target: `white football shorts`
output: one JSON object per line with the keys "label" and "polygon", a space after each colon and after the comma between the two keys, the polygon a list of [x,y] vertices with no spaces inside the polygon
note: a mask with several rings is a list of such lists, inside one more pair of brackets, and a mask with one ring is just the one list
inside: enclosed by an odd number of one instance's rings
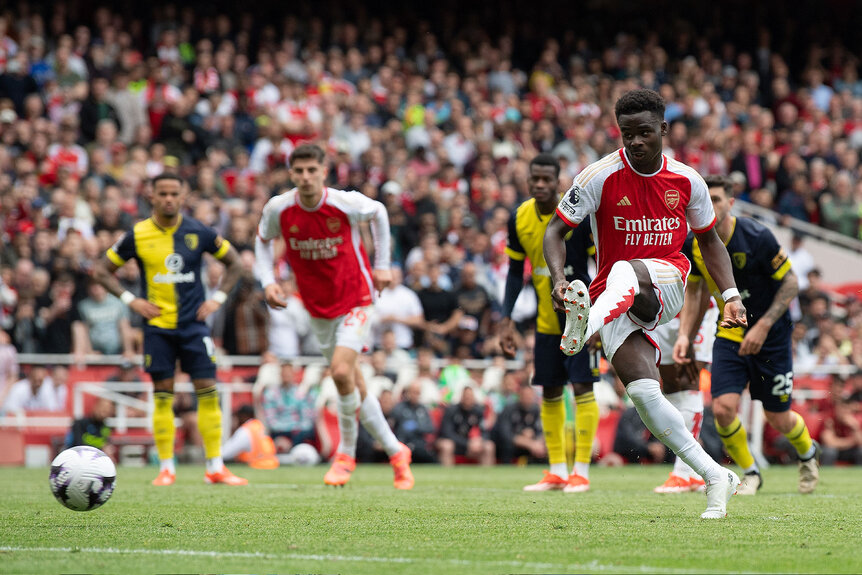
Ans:
{"label": "white football shorts", "polygon": [[330,361],[336,347],[343,347],[355,350],[359,353],[367,350],[370,340],[371,327],[374,320],[374,306],[364,306],[351,309],[348,313],[332,319],[311,318],[310,325],[318,341],[321,353]]}
{"label": "white football shorts", "polygon": [[653,288],[660,304],[658,312],[648,323],[633,315],[631,310],[602,327],[600,331],[603,349],[609,361],[613,360],[614,355],[630,334],[636,331],[642,331],[646,336],[656,347],[656,362],[658,362],[661,354],[658,343],[653,332],[657,326],[663,325],[675,318],[681,309],[684,299],[684,282],[680,270],[667,261],[656,259],[640,259],[649,272]]}

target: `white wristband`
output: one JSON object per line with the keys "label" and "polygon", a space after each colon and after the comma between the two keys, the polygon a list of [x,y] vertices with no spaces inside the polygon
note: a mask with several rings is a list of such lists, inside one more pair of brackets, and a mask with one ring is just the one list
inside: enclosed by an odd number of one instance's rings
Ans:
{"label": "white wristband", "polygon": [[740,294],[737,288],[733,287],[726,290],[722,293],[722,297],[725,302],[731,298],[734,297],[739,296]]}
{"label": "white wristband", "polygon": [[129,305],[137,298],[134,294],[127,290],[121,294],[120,299],[125,305]]}
{"label": "white wristband", "polygon": [[228,295],[224,292],[219,290],[212,294],[211,300],[218,302],[220,305],[223,304],[228,300]]}

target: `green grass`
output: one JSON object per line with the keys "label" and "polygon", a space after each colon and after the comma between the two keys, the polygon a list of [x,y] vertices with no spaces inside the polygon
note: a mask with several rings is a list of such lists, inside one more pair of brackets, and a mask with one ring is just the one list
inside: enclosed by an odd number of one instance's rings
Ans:
{"label": "green grass", "polygon": [[149,486],[155,469],[119,468],[117,491],[103,508],[81,514],[63,508],[50,494],[47,469],[0,468],[0,573],[271,573],[496,573],[633,572],[642,573],[783,572],[862,572],[860,482],[862,470],[850,468],[825,469],[817,494],[805,497],[795,493],[796,467],[772,468],[765,472],[765,486],[756,497],[733,497],[726,520],[705,521],[698,518],[705,507],[704,494],[654,495],[651,488],[665,479],[669,468],[658,465],[592,469],[592,491],[585,494],[523,493],[520,487],[540,477],[540,467],[486,469],[468,466],[451,469],[416,466],[417,485],[410,493],[393,490],[389,466],[360,465],[348,488],[326,488],[322,483],[323,467],[259,471],[236,468],[252,482],[248,487],[205,486],[202,467],[180,467],[177,484],[166,489]]}

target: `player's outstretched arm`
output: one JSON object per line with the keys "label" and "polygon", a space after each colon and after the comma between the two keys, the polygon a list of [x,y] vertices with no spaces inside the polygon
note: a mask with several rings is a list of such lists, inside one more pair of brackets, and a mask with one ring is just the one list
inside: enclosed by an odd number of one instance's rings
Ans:
{"label": "player's outstretched arm", "polygon": [[741,327],[747,327],[747,318],[745,308],[735,284],[730,259],[725,246],[718,235],[714,228],[700,233],[696,233],[697,239],[707,270],[725,299],[724,316],[720,324],[724,328]]}
{"label": "player's outstretched arm", "polygon": [[242,274],[242,267],[238,253],[233,246],[229,246],[227,252],[219,259],[227,267],[218,290],[211,299],[204,301],[198,309],[196,315],[197,321],[203,321],[210,315],[216,311],[225,303],[227,295],[232,291]]}
{"label": "player's outstretched arm", "polygon": [[777,320],[782,317],[787,310],[791,302],[798,295],[798,279],[792,269],[786,273],[778,290],[775,295],[769,308],[753,326],[748,329],[740,346],[739,355],[756,355],[761,349],[770,330]]}
{"label": "player's outstretched arm", "polygon": [[545,232],[543,242],[543,253],[551,276],[553,305],[556,311],[561,312],[565,310],[563,300],[568,283],[565,277],[564,269],[566,255],[565,236],[572,228],[554,212]]}
{"label": "player's outstretched arm", "polygon": [[91,272],[92,277],[102,285],[107,291],[119,298],[133,311],[139,314],[147,320],[153,319],[161,315],[161,311],[159,307],[151,302],[142,298],[138,298],[123,288],[115,274],[116,270],[120,268],[107,258],[107,256],[101,256],[103,257],[96,261]]}
{"label": "player's outstretched arm", "polygon": [[511,315],[518,297],[523,287],[524,281],[523,275],[524,271],[524,261],[510,258],[505,287],[503,307],[502,311],[503,317],[500,335],[500,343],[504,356],[510,359],[514,357],[517,352],[518,346],[518,339],[515,332],[515,327]]}

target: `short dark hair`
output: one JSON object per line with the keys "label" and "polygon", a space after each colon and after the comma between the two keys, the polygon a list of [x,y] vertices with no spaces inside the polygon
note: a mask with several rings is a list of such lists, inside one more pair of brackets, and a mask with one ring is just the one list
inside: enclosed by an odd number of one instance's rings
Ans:
{"label": "short dark hair", "polygon": [[301,145],[294,149],[289,158],[289,165],[293,165],[296,160],[306,160],[310,159],[322,164],[324,162],[326,155],[323,149],[319,146],[315,144],[310,144],[306,143]]}
{"label": "short dark hair", "polygon": [[155,188],[156,184],[160,181],[170,180],[177,181],[182,187],[186,181],[182,177],[174,173],[164,172],[152,178],[151,183],[152,187]]}
{"label": "short dark hair", "polygon": [[725,193],[728,197],[732,197],[733,184],[730,179],[722,175],[709,175],[704,178],[704,180],[708,188],[718,187],[722,187]]}
{"label": "short dark hair", "polygon": [[615,105],[615,115],[618,121],[621,115],[630,115],[640,113],[646,111],[654,113],[662,120],[664,120],[665,112],[665,102],[661,95],[652,90],[646,89],[635,89],[624,94],[618,99]]}
{"label": "short dark hair", "polygon": [[551,166],[555,168],[556,175],[559,176],[561,167],[559,162],[557,158],[550,154],[545,153],[541,153],[534,157],[529,164],[529,168],[531,168],[535,165],[542,166]]}

